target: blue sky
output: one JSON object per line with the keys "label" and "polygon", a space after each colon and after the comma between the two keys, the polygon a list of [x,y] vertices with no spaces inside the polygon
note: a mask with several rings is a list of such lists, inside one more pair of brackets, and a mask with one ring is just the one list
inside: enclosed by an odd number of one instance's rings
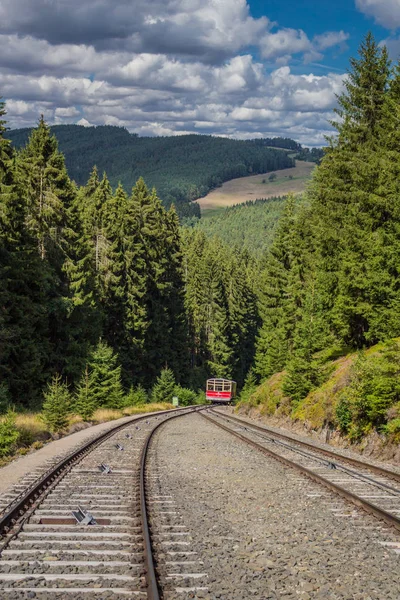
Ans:
{"label": "blue sky", "polygon": [[[388,39],[388,29],[378,24],[374,18],[360,11],[353,0],[323,0],[319,2],[312,0],[304,0],[284,2],[277,0],[250,0],[249,3],[253,16],[258,17],[267,14],[271,20],[286,28],[301,29],[305,31],[310,38],[328,31],[338,31],[342,30],[348,34],[349,38],[342,49],[335,48],[328,50],[321,62],[322,66],[313,65],[313,72],[321,74],[334,67],[342,72],[346,72],[349,56],[356,56],[358,45],[368,30],[372,31],[378,40]],[[299,60],[298,71],[309,72],[308,68]],[[382,0],[383,5],[386,0]]]}
{"label": "blue sky", "polygon": [[334,118],[336,95],[341,92],[349,57],[356,54],[358,45],[368,30],[372,30],[378,42],[387,43],[393,58],[399,54],[400,0],[297,0],[83,0],[0,0],[0,95],[6,99],[9,123],[14,128],[34,125],[42,112],[50,124],[76,123],[86,126],[109,124],[122,126],[141,135],[180,135],[193,132],[245,139],[272,136],[290,136],[305,145],[320,146],[331,132],[330,119]]}

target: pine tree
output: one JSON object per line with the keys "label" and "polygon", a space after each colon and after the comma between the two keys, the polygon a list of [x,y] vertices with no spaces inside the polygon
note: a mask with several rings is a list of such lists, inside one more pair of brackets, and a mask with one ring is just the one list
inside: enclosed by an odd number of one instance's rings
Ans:
{"label": "pine tree", "polygon": [[5,417],[0,422],[0,456],[1,458],[11,454],[15,451],[18,440],[20,437],[20,433],[16,427],[15,422],[15,418],[16,416],[14,412],[10,410],[8,410]]}
{"label": "pine tree", "polygon": [[37,252],[36,242],[32,238],[26,228],[26,205],[17,183],[15,164],[15,156],[10,143],[6,138],[5,105],[0,100],[0,287],[0,379],[7,388],[13,401],[26,405],[37,399],[45,379],[50,350],[48,336],[48,326],[46,314],[46,292],[48,281]]}
{"label": "pine tree", "polygon": [[318,294],[326,312],[327,321],[337,339],[343,343],[361,347],[374,339],[369,335],[371,310],[370,279],[368,272],[368,264],[374,239],[385,218],[387,204],[383,190],[377,187],[382,168],[382,153],[381,149],[382,127],[385,116],[389,84],[389,64],[386,49],[378,47],[370,33],[361,46],[359,59],[352,59],[345,92],[338,99],[340,107],[338,113],[342,120],[336,124],[339,135],[336,141],[332,140],[330,148],[317,172],[310,192],[318,275],[317,280]]}
{"label": "pine tree", "polygon": [[51,432],[56,433],[68,426],[68,416],[71,405],[71,397],[67,385],[62,382],[61,376],[57,374],[48,385],[47,390],[44,394],[44,401],[42,411],[42,416],[44,421]]}
{"label": "pine tree", "polygon": [[66,170],[63,155],[59,152],[56,137],[51,135],[49,127],[41,116],[37,129],[33,130],[27,145],[22,151],[18,160],[19,177],[27,203],[27,224],[29,229],[37,239],[39,256],[43,261],[49,252],[62,245],[63,233],[62,229],[65,224],[65,212],[73,199],[73,189]]}
{"label": "pine tree", "polygon": [[104,326],[104,337],[111,346],[119,355],[123,356],[127,348],[125,329],[125,323],[127,296],[127,279],[125,263],[125,236],[129,233],[124,231],[124,227],[128,198],[121,185],[119,185],[114,195],[109,198],[104,206],[104,215],[105,224],[104,231],[107,242],[106,257],[106,266],[103,270],[103,296],[102,305],[105,317]]}
{"label": "pine tree", "polygon": [[103,318],[96,282],[96,275],[93,250],[90,238],[86,231],[80,203],[81,198],[78,192],[67,212],[67,226],[65,232],[65,260],[63,266],[63,271],[67,280],[68,290],[65,300],[68,307],[68,355],[64,371],[71,381],[77,381],[85,365],[92,346],[96,345],[102,332]]}
{"label": "pine tree", "polygon": [[165,367],[161,372],[154,385],[152,390],[151,397],[152,401],[158,403],[164,403],[162,402],[172,403],[172,399],[174,395],[176,383],[174,375],[171,369]]}
{"label": "pine tree", "polygon": [[88,365],[86,368],[78,385],[75,394],[73,405],[75,412],[82,417],[84,421],[90,420],[97,407],[96,402],[94,382],[93,374],[89,372]]}
{"label": "pine tree", "polygon": [[265,378],[283,369],[289,356],[293,322],[292,321],[294,316],[289,308],[290,303],[289,296],[289,285],[290,271],[292,267],[294,248],[295,207],[294,198],[289,196],[286,203],[284,213],[279,223],[273,244],[265,259],[265,265],[260,276],[259,307],[262,323],[257,342],[255,360],[255,366],[256,372],[260,377]]}
{"label": "pine tree", "polygon": [[146,223],[146,216],[149,210],[149,193],[143,180],[139,180],[132,191],[132,195],[128,200],[123,230],[124,240],[124,255],[126,283],[126,297],[124,331],[126,340],[124,349],[121,353],[121,361],[128,380],[148,381],[152,379],[146,373],[145,348],[145,342],[147,331],[149,326],[148,299],[147,295],[149,274],[147,270],[146,243],[144,238]]}
{"label": "pine tree", "polygon": [[130,407],[131,406],[140,406],[146,404],[148,401],[148,396],[146,391],[140,383],[137,387],[131,386],[129,392],[126,397],[124,402],[126,406]]}
{"label": "pine tree", "polygon": [[121,380],[121,366],[117,364],[117,357],[109,346],[100,340],[89,361],[89,371],[94,402],[96,407],[119,408],[123,405],[123,399],[124,397]]}

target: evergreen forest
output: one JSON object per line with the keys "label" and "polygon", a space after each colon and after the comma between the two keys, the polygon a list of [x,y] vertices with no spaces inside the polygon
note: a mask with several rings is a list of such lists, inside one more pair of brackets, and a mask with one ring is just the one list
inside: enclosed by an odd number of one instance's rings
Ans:
{"label": "evergreen forest", "polygon": [[[292,140],[270,139],[243,141],[204,135],[188,135],[165,137],[142,137],[129,133],[125,128],[113,126],[86,127],[77,125],[55,125],[51,130],[57,139],[70,177],[79,185],[85,184],[94,165],[101,174],[106,171],[113,190],[121,183],[126,190],[131,189],[138,179],[142,176],[149,188],[155,187],[160,198],[167,208],[174,202],[179,216],[200,216],[200,208],[193,201],[205,195],[212,189],[233,178],[294,167],[294,160],[283,148],[301,151],[301,146]],[[29,128],[8,132],[8,137],[16,148],[24,148],[32,132]]]}
{"label": "evergreen forest", "polygon": [[[350,386],[333,413],[322,418],[357,437],[375,427],[400,432],[399,338],[400,334],[400,64],[391,65],[386,48],[368,34],[360,46],[358,57],[352,59],[336,111],[335,133],[330,140],[302,202],[291,196],[230,208],[218,221],[181,227],[174,204],[165,207],[156,191],[147,186],[155,180],[139,177],[131,189],[120,184],[114,189],[107,175],[93,168],[84,184],[72,180],[54,134],[42,118],[20,150],[13,148],[6,126],[5,105],[1,104],[0,161],[0,396],[20,406],[39,406],[43,400],[52,403],[49,383],[74,392],[84,405],[90,388],[98,405],[116,406],[125,393],[137,398],[152,387],[155,399],[161,395],[156,379],[162,374],[164,389],[172,389],[172,382],[197,391],[209,375],[235,378],[245,395],[280,372],[283,394],[292,413],[310,393],[328,380],[334,360],[355,352],[357,356]],[[386,349],[370,363],[364,358],[377,343]],[[247,219],[250,225],[258,236],[240,236]],[[101,396],[100,375],[108,381],[108,394]]]}

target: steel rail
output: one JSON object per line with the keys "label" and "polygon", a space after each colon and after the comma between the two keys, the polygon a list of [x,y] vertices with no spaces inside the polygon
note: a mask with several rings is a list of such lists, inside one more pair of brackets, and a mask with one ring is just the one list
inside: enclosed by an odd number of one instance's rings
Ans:
{"label": "steel rail", "polygon": [[[274,437],[266,429],[265,431],[253,428],[251,424],[244,421],[237,421],[236,418],[233,422],[242,428],[267,441],[283,447],[291,452],[328,466],[332,466],[339,470],[363,481],[390,492],[399,495],[400,489],[394,487],[378,480],[359,471],[356,471],[333,460],[330,457],[324,458],[318,455],[319,448],[316,445],[313,453],[295,445],[296,440],[292,439],[293,444],[288,443]],[[227,415],[212,411],[215,414],[226,421],[230,422],[231,417]],[[339,454],[333,454],[333,458],[340,458]],[[360,462],[361,467],[364,463]]]}
{"label": "steel rail", "polygon": [[332,450],[325,449],[307,442],[297,439],[285,434],[276,432],[265,426],[260,426],[249,422],[232,415],[224,415],[211,409],[211,412],[232,420],[237,422],[242,425],[249,427],[264,433],[268,433],[277,438],[292,442],[297,444],[319,452],[324,455],[354,465],[352,466],[366,468],[378,474],[382,475],[400,482],[400,473],[363,461],[351,457],[343,456]]}
{"label": "steel rail", "polygon": [[351,502],[358,507],[384,521],[389,525],[400,531],[400,518],[387,512],[374,504],[364,499],[336,484],[328,480],[309,469],[301,465],[270,450],[237,432],[236,432],[206,415],[201,413],[203,418],[253,447],[259,451],[279,461],[285,465],[294,468],[313,480],[323,485],[335,493],[341,496],[345,499]]}
{"label": "steel rail", "polygon": [[151,430],[146,440],[141,453],[140,462],[140,505],[142,532],[144,543],[144,551],[145,573],[147,588],[147,596],[148,600],[160,600],[160,595],[157,580],[152,548],[149,522],[148,517],[148,510],[146,494],[145,474],[146,460],[150,444],[154,434],[161,426],[175,418],[176,418],[202,410],[198,408],[191,409],[172,416],[166,420],[159,423]]}
{"label": "steel rail", "polygon": [[131,425],[142,420],[169,413],[187,411],[189,407],[156,412],[138,417],[134,417],[125,423],[116,426],[94,438],[76,450],[60,461],[43,475],[31,486],[24,492],[17,497],[17,501],[12,503],[11,508],[0,518],[0,538],[9,534],[11,529],[20,521],[29,510],[52,485],[55,481],[66,474],[72,466],[101,443],[119,431]]}

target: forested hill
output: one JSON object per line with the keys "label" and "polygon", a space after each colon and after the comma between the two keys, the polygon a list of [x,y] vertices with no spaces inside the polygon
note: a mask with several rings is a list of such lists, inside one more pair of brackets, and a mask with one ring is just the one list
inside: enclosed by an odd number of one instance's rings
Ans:
{"label": "forested hill", "polygon": [[[218,237],[228,244],[234,243],[237,247],[257,257],[261,257],[271,246],[277,226],[282,215],[286,200],[285,196],[265,199],[259,199],[231,206],[215,214],[200,219],[194,218],[186,220],[185,225],[192,226],[203,231],[210,237]],[[299,196],[297,203],[301,203],[303,199]]]}
{"label": "forested hill", "polygon": [[[181,216],[199,215],[199,206],[190,203],[224,182],[234,178],[287,168],[294,166],[294,159],[289,156],[287,151],[269,147],[279,143],[287,149],[299,150],[299,145],[292,140],[268,139],[253,141],[243,141],[204,135],[189,135],[165,137],[139,137],[135,134],[131,134],[124,128],[112,126],[84,127],[77,125],[58,125],[51,128],[57,138],[60,150],[64,153],[69,176],[80,185],[84,185],[87,181],[92,168],[95,164],[100,172],[106,171],[111,184],[115,188],[120,181],[128,192],[141,175],[144,179],[147,185],[156,188],[159,196],[167,206],[175,202]],[[11,130],[6,134],[16,147],[25,146],[32,129]]]}

